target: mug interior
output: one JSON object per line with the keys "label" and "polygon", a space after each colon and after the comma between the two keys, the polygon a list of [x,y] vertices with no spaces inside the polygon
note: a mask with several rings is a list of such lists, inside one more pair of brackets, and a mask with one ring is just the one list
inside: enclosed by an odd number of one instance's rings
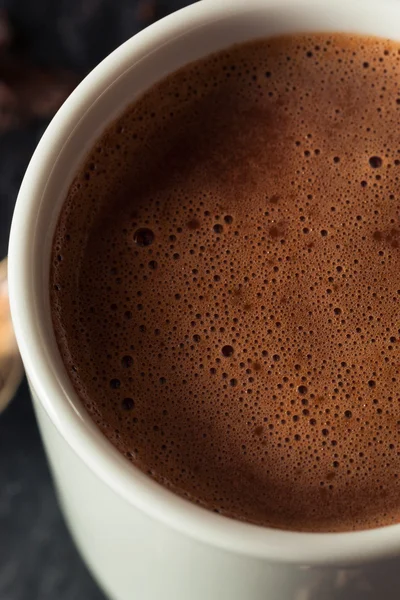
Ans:
{"label": "mug interior", "polygon": [[400,4],[391,0],[383,0],[378,4],[373,0],[337,0],[333,3],[319,0],[204,0],[158,22],[125,43],[99,65],[78,87],[56,115],[39,144],[26,173],[18,198],[12,226],[9,255],[9,277],[12,314],[17,339],[30,383],[59,432],[88,466],[113,489],[127,500],[155,518],[204,542],[233,551],[277,561],[312,564],[347,563],[387,556],[400,552],[400,524],[378,529],[358,532],[322,534],[289,532],[242,523],[207,511],[177,496],[149,478],[123,458],[97,428],[81,404],[66,373],[56,343],[51,322],[48,287],[51,244],[58,216],[72,178],[86,154],[106,126],[130,103],[154,83],[189,62],[238,42],[286,33],[336,31],[376,35],[400,41]]}

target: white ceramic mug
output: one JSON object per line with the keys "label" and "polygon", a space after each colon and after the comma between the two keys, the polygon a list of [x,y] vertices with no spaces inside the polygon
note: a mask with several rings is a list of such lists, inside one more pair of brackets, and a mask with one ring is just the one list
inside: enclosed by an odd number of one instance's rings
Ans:
{"label": "white ceramic mug", "polygon": [[79,549],[99,583],[112,600],[310,600],[382,598],[389,600],[400,596],[400,524],[368,531],[338,534],[312,534],[281,531],[241,523],[207,511],[173,494],[136,469],[103,437],[81,405],[66,374],[53,335],[49,305],[48,280],[51,243],[56,221],[74,172],[100,132],[125,106],[152,84],[184,64],[239,41],[276,34],[306,31],[343,31],[377,35],[400,40],[400,2],[392,0],[204,0],[164,19],[132,38],[109,56],[82,82],[56,115],[40,142],[27,171],[18,198],[12,227],[9,256],[9,278],[13,323],[29,380],[38,420],[64,513]]}

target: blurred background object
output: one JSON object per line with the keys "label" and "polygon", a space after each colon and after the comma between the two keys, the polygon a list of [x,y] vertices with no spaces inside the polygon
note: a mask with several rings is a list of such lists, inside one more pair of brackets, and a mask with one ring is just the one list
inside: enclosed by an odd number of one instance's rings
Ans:
{"label": "blurred background object", "polygon": [[[79,81],[112,50],[138,31],[163,16],[192,2],[188,0],[0,0],[0,258],[6,256],[12,214],[19,186],[30,158],[50,118]],[[34,417],[26,382],[24,380],[12,402],[0,416],[0,600],[105,600],[79,556],[67,531],[57,503]]]}
{"label": "blurred background object", "polygon": [[78,77],[71,72],[63,69],[52,67],[40,67],[33,62],[26,49],[20,48],[8,15],[3,9],[0,13],[0,133],[14,128],[21,127],[34,118],[50,118],[61,105],[76,85]]}
{"label": "blurred background object", "polygon": [[0,262],[0,413],[8,404],[14,395],[18,386],[21,381],[23,373],[22,363],[19,354],[13,330],[11,319],[8,293],[7,270],[7,258]]}

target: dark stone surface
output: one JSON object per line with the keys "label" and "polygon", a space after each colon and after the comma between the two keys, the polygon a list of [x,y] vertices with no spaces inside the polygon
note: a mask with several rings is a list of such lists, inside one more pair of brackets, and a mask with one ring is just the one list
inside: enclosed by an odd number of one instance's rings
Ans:
{"label": "dark stone surface", "polygon": [[[57,503],[32,409],[27,386],[24,381],[10,406],[0,417],[0,600],[100,600],[104,598],[82,562],[67,531]],[[115,47],[151,21],[192,2],[181,0],[149,1],[129,0],[0,0],[0,8],[6,7],[9,11],[20,43],[27,48],[34,60],[43,64],[67,67],[83,74],[90,69]],[[0,258],[6,254],[12,213],[19,186],[31,155],[47,123],[33,123],[27,128],[0,136]]]}
{"label": "dark stone surface", "polygon": [[26,382],[24,381],[12,403],[0,418],[0,599],[5,600],[102,600],[103,596],[89,575],[76,550],[64,523],[54,492],[33,412]]}

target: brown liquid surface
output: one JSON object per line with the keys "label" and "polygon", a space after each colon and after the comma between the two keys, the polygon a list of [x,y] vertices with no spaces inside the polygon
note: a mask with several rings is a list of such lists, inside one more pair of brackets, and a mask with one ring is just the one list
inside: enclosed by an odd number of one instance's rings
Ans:
{"label": "brown liquid surface", "polygon": [[69,191],[55,235],[50,282],[52,313],[56,335],[66,368],[85,407],[104,434],[129,460],[169,488],[210,509],[241,520],[293,530],[332,531],[368,528],[400,521],[400,127],[400,45],[375,38],[317,35],[286,37],[238,46],[189,66],[160,83],[126,111],[98,140]]}

